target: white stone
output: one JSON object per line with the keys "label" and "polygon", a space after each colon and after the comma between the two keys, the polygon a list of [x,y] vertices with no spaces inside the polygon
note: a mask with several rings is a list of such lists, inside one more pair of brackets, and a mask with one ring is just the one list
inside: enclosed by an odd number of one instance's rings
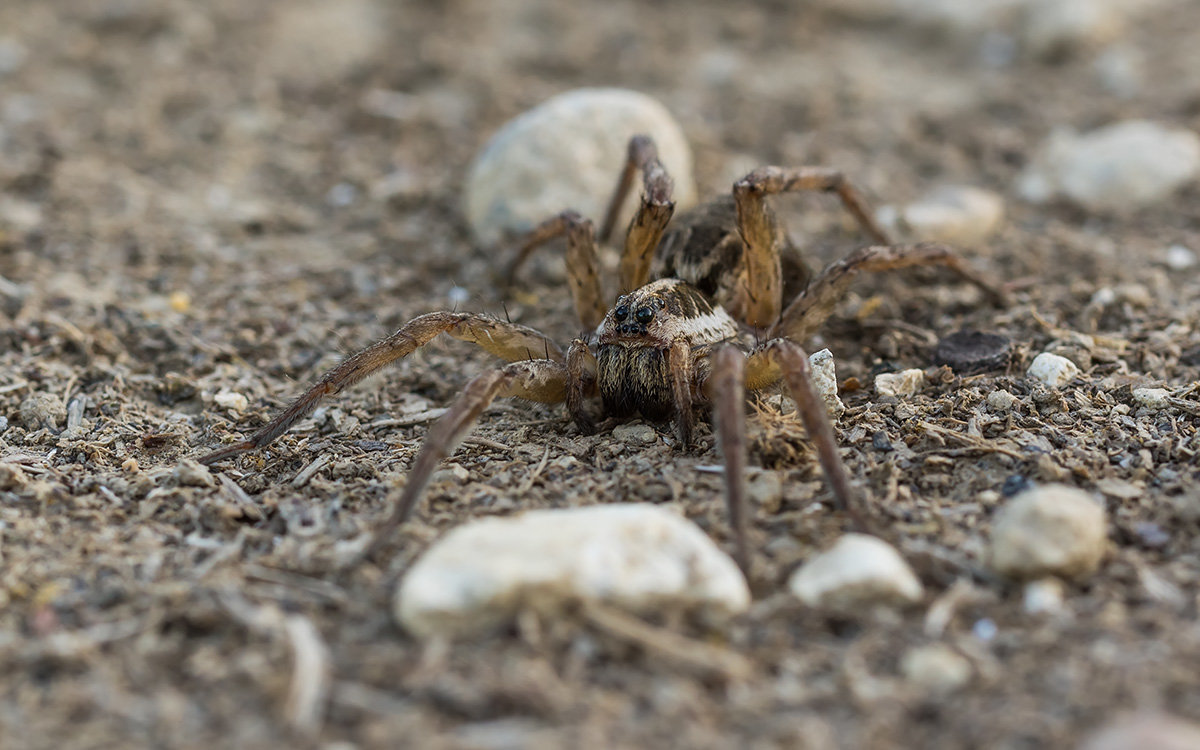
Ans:
{"label": "white stone", "polygon": [[416,636],[463,635],[484,631],[507,621],[524,607],[559,608],[581,600],[601,601],[636,612],[651,612],[666,606],[693,608],[706,615],[719,619],[745,610],[751,601],[746,581],[734,562],[694,524],[668,509],[640,503],[532,512],[515,517],[482,519],[456,528],[429,549],[403,579],[395,601],[395,614],[401,624]]}
{"label": "white stone", "polygon": [[947,695],[967,685],[971,680],[973,669],[969,659],[941,643],[911,648],[905,653],[901,661],[901,672],[909,682],[935,695]]}
{"label": "white stone", "polygon": [[1175,270],[1182,270],[1193,267],[1197,261],[1196,254],[1191,250],[1185,246],[1176,244],[1167,248],[1165,255],[1165,261],[1168,266]]}
{"label": "white stone", "polygon": [[911,569],[894,548],[877,537],[853,533],[844,535],[829,549],[805,563],[790,578],[789,587],[793,594],[809,606],[837,610],[850,610],[875,604],[900,605],[918,602],[923,596],[922,585]]}
{"label": "white stone", "polygon": [[1031,581],[1026,584],[1023,591],[1023,607],[1025,612],[1032,615],[1045,614],[1053,614],[1062,610],[1064,601],[1064,587],[1060,578],[1048,577]]}
{"label": "white stone", "polygon": [[[586,88],[563,93],[508,122],[491,139],[469,169],[466,186],[466,215],[479,243],[492,246],[507,234],[524,232],[565,209],[572,209],[600,223],[625,162],[629,138],[642,133],[654,138],[662,162],[673,179],[677,213],[696,202],[691,150],[679,125],[661,103],[639,92],[620,89]],[[617,233],[624,233],[641,194],[640,181],[630,193],[617,225]]]}
{"label": "white stone", "polygon": [[1002,197],[990,191],[972,187],[947,185],[935,189],[919,201],[905,206],[899,213],[897,220],[900,228],[918,240],[943,242],[963,246],[977,245],[994,233],[1004,216],[1004,203]]}
{"label": "white stone", "polygon": [[914,395],[922,389],[925,383],[925,375],[923,370],[915,368],[893,373],[884,373],[877,375],[874,382],[875,390],[879,395],[888,396],[905,397]]}
{"label": "white stone", "polygon": [[846,407],[839,397],[834,357],[827,347],[809,356],[809,360],[811,371],[811,377],[814,387],[825,403],[831,417],[835,419],[843,414]]}
{"label": "white stone", "polygon": [[611,432],[612,437],[619,442],[628,444],[641,445],[651,445],[658,441],[658,433],[651,425],[636,422],[617,425]]}
{"label": "white stone", "polygon": [[1165,127],[1145,120],[1130,120],[1113,124],[1082,135],[1064,129],[1054,132],[1021,178],[1017,189],[1025,199],[1040,203],[1061,195],[1090,210],[1126,212],[1161,201],[1200,174],[1200,137],[1190,130]]}
{"label": "white stone", "polygon": [[987,402],[990,408],[997,412],[1005,412],[1011,409],[1018,399],[1011,393],[1005,390],[1001,389],[989,393],[987,397]]}
{"label": "white stone", "polygon": [[1079,368],[1068,358],[1047,352],[1043,352],[1037,356],[1026,371],[1027,376],[1054,388],[1058,388],[1068,383],[1080,374]]}
{"label": "white stone", "polygon": [[214,395],[214,403],[221,408],[237,413],[242,413],[248,408],[249,404],[247,397],[240,393],[226,389],[222,389]]}
{"label": "white stone", "polygon": [[1079,750],[1195,750],[1200,747],[1200,725],[1171,715],[1148,711],[1140,714],[1126,716],[1112,721],[1092,734],[1079,746]]}
{"label": "white stone", "polygon": [[1137,388],[1132,391],[1133,400],[1138,404],[1152,410],[1161,410],[1167,408],[1169,405],[1170,392],[1166,389],[1160,388]]}
{"label": "white stone", "polygon": [[1052,576],[1074,579],[1086,577],[1097,569],[1106,547],[1107,524],[1105,510],[1085,491],[1063,485],[1051,484],[1030,489],[1015,496],[997,514],[992,525],[990,556],[991,567],[998,573],[1011,578],[1026,580]]}

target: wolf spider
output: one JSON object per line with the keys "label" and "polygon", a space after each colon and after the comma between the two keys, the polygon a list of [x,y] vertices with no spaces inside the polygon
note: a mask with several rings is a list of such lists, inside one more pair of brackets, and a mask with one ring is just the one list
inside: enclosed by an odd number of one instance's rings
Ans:
{"label": "wolf spider", "polygon": [[[597,428],[584,403],[599,394],[606,416],[623,417],[638,413],[651,421],[674,421],[681,446],[689,447],[697,404],[713,404],[718,444],[724,457],[726,494],[739,564],[747,571],[744,393],[786,382],[838,503],[861,524],[865,517],[842,462],[827,412],[810,379],[808,359],[800,344],[815,332],[857,273],[933,264],[945,266],[990,292],[994,290],[944,245],[894,246],[872,217],[857,190],[836,170],[811,167],[757,169],[735,183],[731,193],[689,212],[667,230],[673,212],[672,183],[648,137],[632,138],[626,162],[599,234],[600,243],[611,237],[618,212],[640,171],[643,184],[641,203],[627,231],[619,271],[619,295],[611,309],[605,304],[598,270],[596,233],[591,221],[570,210],[543,222],[525,237],[509,269],[509,280],[536,247],[565,234],[569,289],[584,332],[565,351],[547,336],[530,328],[474,312],[434,312],[420,316],[337,366],[251,437],[203,456],[199,462],[209,464],[269,445],[326,397],[338,393],[443,334],[475,344],[509,363],[476,376],[429,432],[390,517],[374,536],[377,545],[410,515],[438,462],[452,452],[495,398],[509,396],[550,403],[563,402],[581,432],[590,434]],[[766,200],[771,194],[811,190],[834,192],[876,245],[863,248],[830,265],[809,284],[803,262]]]}

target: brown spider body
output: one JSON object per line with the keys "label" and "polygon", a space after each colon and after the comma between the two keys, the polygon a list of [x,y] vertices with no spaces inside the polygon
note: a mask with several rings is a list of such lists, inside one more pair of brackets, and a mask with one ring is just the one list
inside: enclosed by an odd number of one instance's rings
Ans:
{"label": "brown spider body", "polygon": [[[858,194],[839,172],[830,169],[763,167],[735,183],[733,192],[688,213],[668,229],[673,212],[672,185],[649,138],[636,137],[598,237],[606,241],[637,172],[643,175],[642,203],[626,234],[619,270],[620,293],[614,305],[606,304],[600,281],[596,232],[591,221],[570,210],[550,219],[528,233],[509,270],[509,280],[533,249],[565,234],[569,289],[584,332],[565,352],[548,336],[524,326],[473,313],[433,312],[414,318],[391,335],[346,359],[251,437],[201,457],[206,465],[270,444],[322,401],[444,334],[477,345],[508,363],[475,377],[444,416],[432,426],[387,521],[376,534],[376,547],[410,514],[439,461],[456,447],[495,398],[509,396],[550,403],[562,403],[582,433],[596,429],[584,402],[598,394],[606,416],[622,417],[637,413],[653,421],[674,421],[683,449],[689,448],[695,404],[711,404],[719,447],[724,457],[726,492],[741,566],[749,567],[746,531],[744,393],[784,382],[791,393],[839,505],[864,524],[824,406],[808,377],[808,360],[800,346],[826,318],[852,279],[861,271],[883,271],[915,265],[943,265],[992,292],[950,249],[939,245],[893,246],[875,223]],[[799,190],[832,191],[879,245],[860,249],[831,265],[810,282],[805,264],[765,199],[771,194]]]}
{"label": "brown spider body", "polygon": [[[651,273],[653,278],[676,278],[686,281],[718,303],[724,303],[731,281],[740,275],[745,264],[745,243],[739,231],[734,195],[728,194],[719,196],[686,212],[672,221],[657,247]],[[765,205],[764,219],[779,255],[783,285],[783,300],[791,299],[801,292],[812,276],[800,251],[792,242],[788,232],[769,205]]]}
{"label": "brown spider body", "polygon": [[[739,340],[739,325],[723,308],[714,304],[697,288],[682,280],[669,278],[655,281],[618,298],[593,335],[597,364],[597,383],[606,413],[620,418],[637,412],[651,421],[664,421],[672,417],[676,405],[672,389],[670,354],[673,343],[683,340],[691,355],[691,368],[700,376],[707,372],[707,358],[714,345]],[[701,400],[704,396],[693,388],[692,399]]]}

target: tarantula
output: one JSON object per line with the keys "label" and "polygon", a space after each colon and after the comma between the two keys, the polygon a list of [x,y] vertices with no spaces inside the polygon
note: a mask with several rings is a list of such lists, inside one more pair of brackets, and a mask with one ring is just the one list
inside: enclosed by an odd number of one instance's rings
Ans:
{"label": "tarantula", "polygon": [[[546,403],[563,402],[581,433],[597,429],[585,402],[598,394],[607,416],[623,417],[638,413],[652,421],[673,420],[681,446],[689,447],[697,404],[712,403],[718,443],[724,458],[726,494],[739,564],[748,570],[746,535],[744,393],[786,382],[838,503],[861,523],[863,516],[841,459],[825,407],[810,381],[807,356],[800,345],[819,327],[856,273],[932,264],[944,265],[989,291],[993,289],[944,245],[896,246],[875,222],[856,189],[838,171],[815,167],[757,169],[734,184],[732,193],[688,213],[667,232],[673,212],[672,183],[649,137],[632,138],[627,159],[598,236],[602,243],[611,236],[618,212],[640,171],[643,184],[641,203],[627,231],[619,272],[620,293],[611,309],[605,304],[598,271],[596,231],[591,221],[570,210],[543,222],[525,237],[509,269],[509,280],[532,251],[549,240],[565,235],[569,287],[584,334],[571,342],[565,354],[555,342],[536,330],[478,313],[436,312],[416,317],[388,337],[351,356],[248,439],[204,455],[199,462],[207,464],[269,445],[327,396],[336,394],[444,333],[475,344],[509,363],[473,378],[450,409],[431,428],[390,517],[374,538],[376,545],[409,516],[438,462],[452,452],[496,397],[513,396]],[[804,264],[765,199],[771,194],[805,190],[833,191],[877,245],[862,248],[829,266],[809,284]]]}

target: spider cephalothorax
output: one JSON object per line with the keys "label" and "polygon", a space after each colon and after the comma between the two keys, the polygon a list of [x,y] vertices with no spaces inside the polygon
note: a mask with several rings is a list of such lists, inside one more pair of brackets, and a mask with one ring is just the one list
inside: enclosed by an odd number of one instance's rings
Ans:
{"label": "spider cephalothorax", "polygon": [[[639,413],[653,421],[674,421],[683,448],[689,448],[696,405],[711,404],[725,466],[726,495],[735,532],[739,564],[748,567],[745,502],[744,393],[784,382],[790,390],[839,505],[861,518],[825,409],[808,376],[808,359],[799,345],[817,329],[856,273],[931,264],[944,265],[991,292],[956,255],[942,245],[891,246],[856,192],[840,173],[829,169],[764,167],[735,182],[732,198],[720,198],[687,214],[668,231],[673,209],[670,181],[649,138],[635,137],[600,234],[601,241],[610,237],[617,213],[640,170],[644,179],[641,205],[626,234],[619,275],[620,290],[614,305],[606,306],[598,271],[596,235],[591,221],[570,210],[548,220],[527,235],[509,269],[509,279],[534,249],[551,239],[566,235],[569,288],[585,335],[573,341],[565,352],[544,334],[523,326],[474,313],[436,312],[417,317],[386,338],[348,358],[250,438],[201,457],[207,464],[270,444],[325,397],[338,392],[443,334],[473,343],[509,363],[472,379],[459,399],[431,429],[387,522],[376,535],[377,544],[411,512],[436,466],[468,433],[482,412],[496,397],[511,396],[546,402],[563,402],[580,430],[588,434],[596,428],[586,402],[599,394],[605,415],[619,417]],[[804,265],[765,200],[769,194],[797,190],[833,191],[878,245],[862,248],[828,267],[810,283]]]}
{"label": "spider cephalothorax", "polygon": [[[697,356],[704,356],[713,344],[736,341],[740,332],[737,323],[724,309],[715,305],[696,288],[678,279],[660,279],[620,297],[598,327],[593,337],[597,353],[597,381],[605,412],[616,417],[628,416],[636,412],[651,420],[662,421],[670,417],[675,404],[671,388],[672,346],[678,348],[676,369],[690,369]],[[675,346],[680,341],[687,342],[686,348]],[[692,388],[700,378],[692,378]],[[692,392],[693,400],[700,395]]]}

